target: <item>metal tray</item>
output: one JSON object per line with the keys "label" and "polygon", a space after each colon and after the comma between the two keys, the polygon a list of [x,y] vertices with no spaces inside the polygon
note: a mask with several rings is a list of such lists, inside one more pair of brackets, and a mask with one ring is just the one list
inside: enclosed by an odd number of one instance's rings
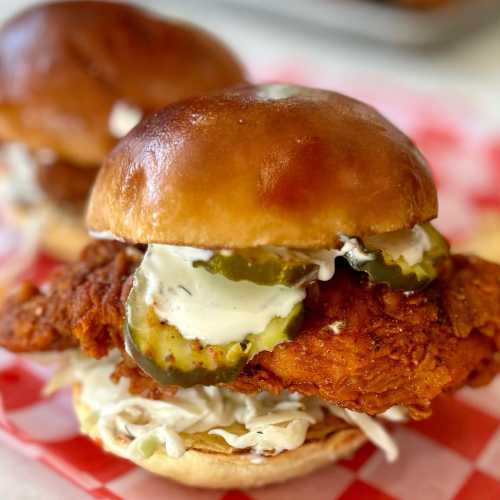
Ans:
{"label": "metal tray", "polygon": [[428,46],[450,42],[500,17],[500,0],[451,0],[448,4],[434,8],[421,10],[408,8],[367,0],[219,0],[220,3],[236,5],[240,8],[275,15],[302,23],[307,23],[327,30],[392,44],[415,46]]}

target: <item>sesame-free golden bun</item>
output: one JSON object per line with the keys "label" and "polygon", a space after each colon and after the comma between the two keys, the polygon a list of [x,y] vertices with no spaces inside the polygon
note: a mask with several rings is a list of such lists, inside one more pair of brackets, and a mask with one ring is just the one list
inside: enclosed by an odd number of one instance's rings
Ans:
{"label": "sesame-free golden bun", "polygon": [[38,5],[23,11],[0,28],[0,141],[19,141],[32,148],[50,148],[60,157],[83,166],[97,167],[116,141],[109,131],[108,122],[113,105],[118,101],[124,101],[146,114],[174,101],[244,82],[243,70],[236,58],[217,38],[194,26],[157,17],[130,5],[91,1],[70,1]]}
{"label": "sesame-free golden bun", "polygon": [[176,244],[189,246],[235,248],[274,245],[302,248],[333,247],[337,242],[338,234],[362,236],[406,228],[434,218],[438,212],[436,190],[426,162],[412,142],[399,130],[368,105],[334,92],[289,85],[273,84],[241,87],[171,105],[145,120],[117,145],[105,161],[94,186],[88,206],[87,225],[93,232],[111,235],[131,242]]}
{"label": "sesame-free golden bun", "polygon": [[[307,474],[319,468],[349,456],[367,441],[360,429],[348,428],[334,433],[321,440],[307,442],[297,449],[284,452],[272,457],[264,457],[257,462],[253,456],[247,453],[222,454],[216,451],[188,449],[181,458],[169,458],[163,450],[158,450],[148,458],[132,458],[137,465],[151,472],[187,485],[202,488],[230,489],[239,488],[244,489],[258,487],[271,483],[281,482]],[[92,420],[92,410],[79,398],[80,388],[76,384],[73,389],[73,403],[82,432],[86,434],[112,454],[124,457],[127,444],[127,437],[119,434],[111,440],[108,436],[105,444],[98,427]]]}

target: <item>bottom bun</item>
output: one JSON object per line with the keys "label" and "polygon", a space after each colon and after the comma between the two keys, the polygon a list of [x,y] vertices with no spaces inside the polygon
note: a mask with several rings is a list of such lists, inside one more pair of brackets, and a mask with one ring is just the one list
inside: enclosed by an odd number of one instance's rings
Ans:
{"label": "bottom bun", "polygon": [[[118,436],[104,447],[108,451],[118,456],[129,459],[146,470],[159,475],[193,487],[221,489],[245,489],[259,487],[272,483],[281,482],[307,474],[323,466],[350,455],[366,441],[364,434],[355,427],[338,431],[322,440],[307,442],[295,450],[287,451],[272,457],[259,457],[245,453],[226,454],[187,450],[181,458],[170,458],[161,449],[148,458],[140,459],[127,457],[125,452],[127,443],[125,436]],[[103,447],[103,442],[96,424],[88,425],[92,411],[79,398],[80,389],[77,383],[73,391],[73,401],[82,431]]]}
{"label": "bottom bun", "polygon": [[83,224],[83,220],[71,214],[67,214],[62,210],[46,202],[42,204],[26,207],[13,203],[11,203],[2,207],[2,214],[6,216],[7,222],[12,224],[21,229],[26,228],[33,224],[33,219],[38,217],[40,222],[39,233],[39,244],[41,249],[46,253],[60,260],[68,261],[72,261],[77,259],[81,251],[90,240],[90,238]]}

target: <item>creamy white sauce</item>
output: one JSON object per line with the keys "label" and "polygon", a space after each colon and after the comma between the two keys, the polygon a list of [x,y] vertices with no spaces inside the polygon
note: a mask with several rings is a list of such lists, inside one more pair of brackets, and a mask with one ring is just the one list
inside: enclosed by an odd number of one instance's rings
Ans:
{"label": "creamy white sauce", "polygon": [[209,258],[209,254],[206,250],[192,249],[188,251],[166,245],[153,245],[149,246],[138,272],[144,277],[145,285],[144,299],[146,304],[152,306],[159,318],[176,327],[185,339],[198,339],[205,344],[219,345],[242,340],[249,334],[262,332],[273,318],[287,316],[295,305],[305,298],[304,289],[281,286],[263,286],[247,281],[232,281],[221,275],[211,273],[200,267],[194,268],[191,262],[199,256]]}
{"label": "creamy white sauce", "polygon": [[200,248],[183,246],[176,246],[172,245],[168,246],[169,252],[191,265],[197,261],[208,261],[214,254],[213,250],[209,250]]}
{"label": "creamy white sauce", "polygon": [[269,250],[281,256],[282,258],[293,257],[299,258],[307,262],[313,263],[318,266],[318,272],[317,279],[321,281],[327,281],[331,279],[335,272],[335,260],[338,256],[343,255],[342,250],[330,249],[326,249],[307,251],[306,250],[302,251],[290,249],[283,247],[268,247]]}
{"label": "creamy white sauce", "polygon": [[124,101],[117,101],[114,105],[110,114],[108,126],[112,135],[117,138],[122,138],[141,121],[143,113],[140,109]]}
{"label": "creamy white sauce", "polygon": [[371,254],[366,252],[362,247],[360,242],[354,238],[350,238],[345,236],[341,236],[340,240],[344,243],[342,247],[339,252],[339,256],[342,256],[348,253],[350,253],[353,259],[360,263],[366,262],[372,260],[374,258]]}
{"label": "creamy white sauce", "polygon": [[[36,167],[37,159],[23,143],[4,143],[0,148],[0,159],[7,166],[8,183],[6,195],[10,200],[31,203],[36,203],[44,199],[44,195],[36,179]],[[47,154],[46,150],[43,150],[45,155]]]}
{"label": "creamy white sauce", "polygon": [[421,262],[425,253],[431,249],[431,242],[429,236],[421,226],[417,225],[410,229],[397,231],[371,236],[365,239],[366,243],[377,248],[385,251],[395,260],[402,258],[411,266],[415,265]]}
{"label": "creamy white sauce", "polygon": [[321,250],[310,253],[311,257],[311,261],[319,265],[318,279],[321,281],[329,281],[333,276],[335,272],[335,258],[343,256],[349,252],[353,254],[358,262],[362,262],[372,260],[372,256],[364,252],[358,240],[357,239],[344,237],[342,240],[344,245],[338,250]]}
{"label": "creamy white sauce", "polygon": [[[176,327],[184,338],[191,340],[198,339],[204,344],[219,345],[243,340],[247,334],[262,332],[274,317],[286,317],[294,306],[305,298],[305,292],[300,286],[288,287],[280,285],[264,286],[247,281],[232,281],[219,274],[213,274],[200,267],[193,267],[194,261],[208,261],[215,253],[211,250],[182,246],[151,244],[138,271],[145,280],[144,302],[153,308],[160,319]],[[348,254],[360,263],[373,259],[373,255],[366,252],[358,239],[340,235],[342,247],[338,249],[328,249],[305,251],[270,246],[264,248],[284,258],[298,258],[318,265],[317,280],[328,281],[334,276],[336,258]],[[403,258],[411,266],[421,261],[426,251],[430,249],[431,243],[427,233],[419,226],[410,229],[365,238],[370,245],[388,252],[394,259]],[[335,333],[340,333],[340,325],[331,330]],[[221,250],[226,255],[233,250]],[[103,233],[106,237],[114,235]]]}
{"label": "creamy white sauce", "polygon": [[356,239],[342,236],[341,240],[343,244],[340,249],[326,249],[306,251],[294,250],[283,247],[268,247],[268,249],[285,258],[288,256],[292,257],[294,256],[317,265],[318,271],[317,279],[321,281],[329,281],[335,274],[335,259],[344,255],[349,252],[355,257],[357,261],[362,262],[372,260],[373,256],[363,251],[360,242]]}
{"label": "creamy white sauce", "polygon": [[[367,415],[346,410],[313,397],[305,397],[284,392],[277,397],[265,392],[251,396],[212,386],[178,390],[175,396],[157,400],[131,396],[128,391],[128,383],[124,378],[115,386],[109,377],[120,355],[114,353],[104,360],[94,360],[75,353],[75,357],[59,375],[59,383],[53,383],[53,389],[76,381],[81,383],[81,401],[91,409],[93,413],[90,418],[96,423],[105,447],[126,458],[147,456],[162,448],[169,457],[181,457],[187,449],[181,433],[208,432],[221,437],[233,448],[249,450],[254,464],[260,455],[272,455],[300,447],[305,441],[309,427],[323,420],[325,410],[358,427],[378,446],[383,450],[390,461],[397,457],[397,448],[391,437],[377,420]],[[240,435],[229,432],[224,428],[236,422],[242,424],[246,432]],[[127,435],[130,440],[129,444],[117,446],[116,437]]]}

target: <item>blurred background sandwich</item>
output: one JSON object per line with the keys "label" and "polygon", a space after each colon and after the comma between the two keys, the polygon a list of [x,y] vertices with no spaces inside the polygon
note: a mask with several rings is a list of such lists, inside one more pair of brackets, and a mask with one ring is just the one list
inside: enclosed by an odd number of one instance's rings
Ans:
{"label": "blurred background sandwich", "polygon": [[228,48],[214,36],[197,27],[155,16],[137,8],[123,4],[86,1],[45,4],[26,10],[8,21],[0,31],[0,160],[3,165],[3,186],[8,216],[19,224],[25,224],[27,219],[37,218],[43,247],[51,254],[64,259],[73,259],[87,240],[81,221],[87,196],[102,160],[115,143],[149,113],[172,102],[243,82],[245,77],[241,64]]}

